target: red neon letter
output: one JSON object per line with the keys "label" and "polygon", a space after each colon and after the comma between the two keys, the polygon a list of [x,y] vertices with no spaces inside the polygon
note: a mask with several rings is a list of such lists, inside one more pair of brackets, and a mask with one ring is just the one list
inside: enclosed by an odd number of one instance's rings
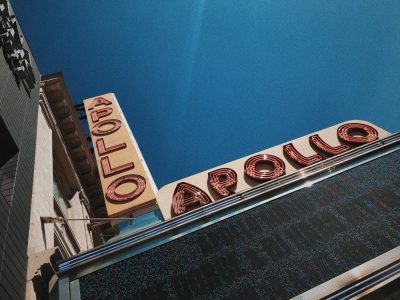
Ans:
{"label": "red neon letter", "polygon": [[191,210],[197,207],[202,206],[211,202],[211,200],[207,194],[196,186],[184,182],[180,182],[176,187],[173,195],[172,206],[174,213],[178,215]]}
{"label": "red neon letter", "polygon": [[321,155],[317,154],[313,155],[309,157],[306,157],[299,153],[292,143],[285,145],[283,147],[284,154],[285,153],[295,162],[303,166],[308,166],[318,162],[324,159]]}
{"label": "red neon letter", "polygon": [[112,103],[112,102],[102,97],[96,97],[96,98],[92,100],[90,105],[88,109],[88,110],[92,110],[94,107],[102,105],[111,105]]}
{"label": "red neon letter", "polygon": [[117,151],[123,149],[127,147],[126,143],[123,143],[116,145],[108,147],[106,147],[105,143],[103,139],[104,138],[101,138],[96,140],[96,144],[98,152],[100,156],[106,154],[113,153],[111,152]]}
{"label": "red neon letter", "polygon": [[113,109],[109,107],[105,107],[105,108],[98,109],[94,111],[91,112],[91,118],[94,123],[99,121],[99,119],[105,117],[109,115],[113,112]]}
{"label": "red neon letter", "polygon": [[[368,125],[359,123],[348,123],[341,126],[337,129],[337,135],[340,140],[351,143],[358,144],[364,144],[378,139],[378,133],[376,129]],[[358,131],[362,135],[360,136],[355,135]]]}
{"label": "red neon letter", "polygon": [[101,158],[101,164],[104,176],[107,177],[127,171],[134,168],[134,166],[133,162],[128,163],[114,168],[112,168],[109,160],[108,156]]}
{"label": "red neon letter", "polygon": [[[263,154],[259,154],[261,155],[256,155],[251,157],[245,162],[244,171],[246,175],[258,181],[265,181],[274,179],[285,174],[285,165],[283,161],[279,158],[275,156],[271,155]],[[273,166],[273,170],[269,171],[258,171],[256,167],[261,163],[265,163],[269,164]]]}
{"label": "red neon letter", "polygon": [[208,181],[212,188],[220,195],[224,197],[225,197],[235,193],[234,192],[227,188],[234,187],[237,183],[237,175],[235,171],[229,168],[221,168],[219,169],[218,169],[208,173]]}
{"label": "red neon letter", "polygon": [[[106,196],[108,200],[120,202],[121,201],[129,201],[134,199],[141,195],[145,189],[146,185],[146,180],[142,176],[136,175],[127,175],[118,178],[111,183],[107,189]],[[121,185],[125,183],[132,183],[136,184],[136,189],[131,192],[127,194],[120,194],[116,192],[116,189]]]}
{"label": "red neon letter", "polygon": [[316,134],[309,137],[309,139],[310,144],[311,144],[326,154],[332,156],[340,154],[349,150],[351,148],[350,147],[346,145],[342,145],[335,147],[331,146],[324,141],[322,139],[318,134]]}
{"label": "red neon letter", "polygon": [[[100,136],[108,135],[112,133],[117,131],[121,126],[121,121],[120,121],[116,119],[111,119],[102,121],[101,122],[96,124],[91,131],[93,135]],[[106,125],[112,125],[112,128],[105,130],[101,130],[101,127]]]}

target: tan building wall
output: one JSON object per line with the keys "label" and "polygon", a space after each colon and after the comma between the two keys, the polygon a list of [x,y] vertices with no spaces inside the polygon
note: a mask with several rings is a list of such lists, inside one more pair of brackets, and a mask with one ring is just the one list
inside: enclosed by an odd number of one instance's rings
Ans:
{"label": "tan building wall", "polygon": [[[83,202],[84,192],[76,178],[78,178],[69,157],[68,152],[63,142],[54,117],[47,103],[46,96],[42,94],[38,114],[37,133],[34,174],[28,248],[27,254],[28,258],[26,299],[39,299],[34,287],[35,276],[47,277],[43,272],[43,266],[50,263],[50,258],[59,246],[61,253],[64,257],[74,255],[93,247],[92,235],[87,228],[88,221],[70,221],[66,224],[58,223],[42,223],[41,216],[87,219],[89,214]],[[55,180],[61,183],[65,205],[56,200]],[[71,185],[71,178],[75,179]]]}
{"label": "tan building wall", "polygon": [[[87,222],[71,221],[69,223],[77,239],[80,246],[81,252],[89,249],[93,247],[92,239],[90,233],[87,228]],[[68,210],[69,218],[89,218],[89,215],[87,211],[80,198],[79,192],[76,192],[74,196],[70,199],[71,206]]]}
{"label": "tan building wall", "polygon": [[53,160],[47,158],[52,157],[52,131],[43,114],[41,106],[39,107],[38,116],[36,152],[35,155],[35,162],[33,186],[30,224],[28,246],[28,256],[35,253],[54,247],[54,226],[51,224],[44,224],[44,232],[43,232],[40,220],[40,216],[54,215],[53,200],[53,188],[52,184],[53,180]]}

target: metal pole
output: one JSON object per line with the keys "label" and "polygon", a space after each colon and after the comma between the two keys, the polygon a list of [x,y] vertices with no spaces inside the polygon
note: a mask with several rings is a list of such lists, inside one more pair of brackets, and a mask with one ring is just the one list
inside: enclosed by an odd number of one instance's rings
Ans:
{"label": "metal pole", "polygon": [[91,221],[98,222],[114,221],[112,220],[118,221],[122,221],[133,220],[136,218],[65,218],[61,217],[43,216],[39,218],[41,218],[42,223],[61,223],[67,221]]}

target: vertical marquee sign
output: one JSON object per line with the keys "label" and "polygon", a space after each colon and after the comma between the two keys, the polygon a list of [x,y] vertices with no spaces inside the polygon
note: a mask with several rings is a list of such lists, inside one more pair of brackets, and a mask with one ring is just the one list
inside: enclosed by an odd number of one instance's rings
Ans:
{"label": "vertical marquee sign", "polygon": [[111,93],[85,100],[84,103],[95,153],[103,193],[105,200],[107,211],[109,217],[115,217],[129,214],[138,215],[157,208],[155,197],[157,190],[154,182],[131,132],[119,106],[114,94]]}

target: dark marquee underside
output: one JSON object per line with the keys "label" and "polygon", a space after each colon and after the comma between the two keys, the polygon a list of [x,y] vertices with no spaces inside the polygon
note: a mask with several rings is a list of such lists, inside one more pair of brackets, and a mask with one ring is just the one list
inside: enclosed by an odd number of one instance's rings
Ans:
{"label": "dark marquee underside", "polygon": [[400,245],[400,175],[398,171],[400,164],[400,150],[393,153],[320,182],[222,221],[80,278],[80,290],[82,299],[114,299],[129,298],[140,299],[175,298],[186,299],[190,298],[203,299],[237,298],[272,299],[293,297],[349,270]]}

